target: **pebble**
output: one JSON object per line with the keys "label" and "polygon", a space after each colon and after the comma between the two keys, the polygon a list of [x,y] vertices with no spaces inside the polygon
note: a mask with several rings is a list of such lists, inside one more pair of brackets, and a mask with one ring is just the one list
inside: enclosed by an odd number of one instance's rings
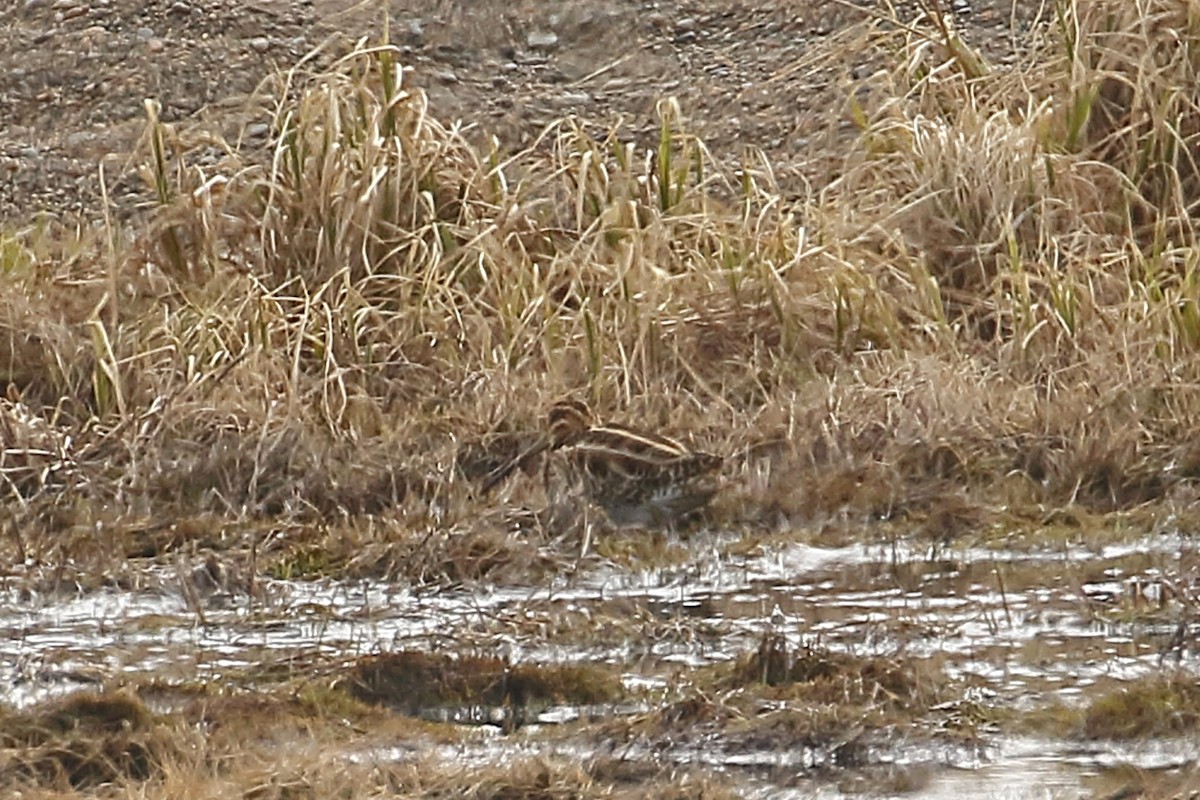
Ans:
{"label": "pebble", "polygon": [[[581,17],[573,3],[560,6],[571,10],[543,16],[507,39],[512,46],[501,46],[498,40],[505,35],[497,28],[490,48],[482,49],[467,35],[457,39],[467,43],[462,61],[444,61],[432,53],[433,45],[456,27],[441,16],[399,11],[394,24],[406,45],[416,45],[418,56],[408,61],[422,66],[426,80],[431,84],[480,88],[486,101],[481,109],[522,109],[512,117],[524,129],[526,101],[497,96],[542,91],[548,103],[557,106],[580,106],[589,113],[591,104],[618,105],[628,99],[624,94],[632,91],[635,99],[647,92],[669,92],[682,86],[689,92],[696,81],[708,81],[713,91],[727,98],[719,108],[742,115],[750,125],[753,109],[766,106],[766,100],[757,94],[737,99],[745,103],[745,112],[733,98],[747,72],[759,79],[765,74],[755,55],[749,64],[739,58],[733,71],[726,65],[685,64],[687,79],[647,87],[646,71],[660,80],[671,72],[658,73],[653,65],[667,62],[651,60],[645,71],[638,61],[633,65],[636,77],[627,77],[628,67],[598,74],[586,86],[593,94],[583,94],[575,86],[549,85],[587,70],[577,64],[591,65],[597,43],[588,39],[611,41],[614,23],[626,26],[624,30],[642,41],[623,43],[633,47],[656,45],[652,59],[676,59],[687,51],[681,47],[704,38],[705,44],[723,39],[738,44],[754,42],[772,56],[762,58],[767,67],[788,61],[780,56],[778,38],[810,44],[814,28],[824,33],[835,27],[816,10],[797,17],[789,14],[782,24],[771,17],[777,11],[768,4],[757,5],[736,0],[725,5],[733,10],[731,20],[696,6],[663,2],[617,3],[623,11]],[[290,38],[301,28],[283,24],[266,20],[258,27],[246,27],[247,20],[235,16],[232,28],[217,27],[226,19],[219,12],[225,6],[208,0],[160,0],[142,5],[140,14],[124,15],[125,4],[109,0],[14,0],[6,5],[31,12],[29,26],[19,31],[26,48],[36,53],[75,47],[91,57],[92,46],[116,50],[120,41],[135,48],[143,45],[142,60],[171,48],[171,59],[188,57],[201,31],[228,31],[240,40],[242,52],[261,54],[288,47],[305,49],[305,37]],[[21,90],[30,95],[41,90],[45,82],[29,78],[38,75],[37,67],[28,71],[14,65],[6,76],[21,85],[32,84]],[[993,5],[978,0],[945,0],[945,7],[967,14],[974,5],[976,17]],[[95,89],[99,111],[86,118],[103,117],[106,91],[123,100],[123,86],[118,82],[106,88],[98,84]],[[192,20],[192,15],[200,15],[207,22],[196,31],[174,34],[166,29]],[[270,125],[258,123],[246,126],[244,135],[260,142],[271,135]],[[451,110],[460,99],[469,103],[473,96],[466,88],[441,89],[439,96],[450,96]],[[288,4],[271,1],[266,5],[281,5],[295,9],[313,5],[314,0],[289,0]],[[872,68],[856,65],[851,69],[862,79],[868,79]],[[58,26],[50,19],[56,15],[63,20],[84,19]],[[739,126],[727,118],[720,125],[722,131]],[[63,102],[59,95],[43,94],[45,101]],[[641,8],[642,12],[630,18],[623,9]],[[0,185],[0,212],[4,212],[5,190]],[[81,47],[76,39],[76,29],[88,38]],[[227,73],[240,71],[225,64],[215,65]],[[552,65],[569,59],[570,63],[559,70]],[[102,22],[113,29],[106,33],[96,22]],[[162,39],[156,35],[157,27],[165,28]],[[622,55],[620,51],[607,54],[612,60]],[[822,9],[826,3],[813,3],[813,9]],[[200,78],[215,81],[200,70]],[[7,125],[9,120],[0,119],[0,129]],[[113,8],[123,9],[120,15],[113,14]],[[98,69],[109,64],[94,62]],[[38,139],[32,133],[26,141]],[[19,10],[8,14],[19,17]],[[607,62],[596,61],[597,68]],[[639,57],[648,51],[637,50]]]}
{"label": "pebble", "polygon": [[531,49],[549,51],[556,49],[559,43],[559,37],[554,32],[531,32],[527,38],[528,45]]}
{"label": "pebble", "polygon": [[583,92],[566,92],[550,99],[550,103],[557,106],[579,106],[589,103],[592,99],[590,94]]}
{"label": "pebble", "polygon": [[654,11],[647,15],[645,19],[647,25],[657,31],[664,32],[669,28],[670,20],[666,14],[660,11]]}
{"label": "pebble", "polygon": [[421,19],[414,18],[405,21],[400,26],[406,40],[411,44],[419,46],[424,43],[425,33]]}

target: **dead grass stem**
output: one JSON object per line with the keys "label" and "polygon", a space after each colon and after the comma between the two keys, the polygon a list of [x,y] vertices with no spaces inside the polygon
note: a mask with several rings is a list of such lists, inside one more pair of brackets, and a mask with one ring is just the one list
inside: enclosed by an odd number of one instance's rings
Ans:
{"label": "dead grass stem", "polygon": [[[1190,157],[1197,131],[1192,29],[1178,3],[1062,2],[1045,44],[1024,62],[999,69],[968,49],[947,21],[931,17],[875,29],[871,43],[890,58],[854,102],[861,133],[834,183],[796,193],[761,159],[724,163],[686,130],[677,103],[662,101],[657,146],[641,152],[618,128],[601,137],[573,118],[553,123],[530,148],[513,154],[438,120],[421,91],[407,85],[398,50],[385,44],[350,51],[325,73],[281,75],[274,92],[272,147],[265,157],[222,143],[214,163],[211,134],[167,124],[148,106],[145,172],[159,203],[151,214],[97,234],[36,227],[4,239],[0,377],[10,388],[1,467],[18,550],[35,550],[39,533],[137,518],[352,519],[397,508],[404,525],[495,530],[457,454],[488,464],[485,444],[535,430],[550,400],[581,391],[604,413],[690,435],[703,448],[733,454],[718,522],[782,524],[842,513],[889,516],[985,493],[1003,481],[1013,501],[1120,509],[1153,500],[1200,473],[1200,456],[1189,435],[1200,419],[1200,304],[1191,220],[1197,181]],[[518,486],[503,501],[535,502],[533,488]]]}

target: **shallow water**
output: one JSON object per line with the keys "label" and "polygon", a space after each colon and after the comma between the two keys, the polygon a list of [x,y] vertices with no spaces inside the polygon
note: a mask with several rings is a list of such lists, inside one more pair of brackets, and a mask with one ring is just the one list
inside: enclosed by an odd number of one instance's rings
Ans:
{"label": "shallow water", "polygon": [[[1093,553],[969,549],[932,561],[922,552],[892,546],[825,548],[796,544],[753,556],[723,556],[718,539],[706,543],[685,566],[633,572],[602,561],[538,587],[487,586],[421,592],[377,581],[260,581],[258,595],[212,593],[199,601],[174,568],[145,564],[141,588],[37,594],[0,584],[0,684],[8,688],[7,704],[18,707],[116,677],[154,676],[162,682],[216,681],[251,686],[263,671],[335,667],[361,655],[399,650],[469,649],[500,653],[517,662],[603,661],[619,666],[628,687],[663,691],[694,668],[730,660],[755,647],[765,632],[780,634],[796,647],[812,643],[858,655],[897,654],[938,659],[949,676],[973,687],[969,702],[1000,707],[1079,702],[1090,687],[1176,669],[1195,671],[1196,664],[1167,647],[1179,627],[1169,614],[1128,613],[1156,609],[1162,582],[1189,542],[1178,536],[1158,534]],[[929,769],[910,797],[1079,797],[1084,779],[1105,768],[1127,763],[1152,769],[1181,764],[1196,750],[1194,741],[1145,747],[1079,747],[998,737],[969,746],[872,748],[868,760],[872,769]],[[763,796],[844,796],[806,773],[829,762],[830,753],[681,746],[655,756],[719,771],[744,771]],[[612,621],[621,608],[636,608],[655,635],[635,637],[636,625],[595,642],[585,636],[544,636],[573,619],[586,628],[592,619]],[[488,738],[454,750],[453,759],[496,760],[524,747],[518,737]],[[581,709],[561,708],[542,712],[537,725],[553,726],[578,718]],[[632,708],[581,710],[588,715],[620,715]]]}

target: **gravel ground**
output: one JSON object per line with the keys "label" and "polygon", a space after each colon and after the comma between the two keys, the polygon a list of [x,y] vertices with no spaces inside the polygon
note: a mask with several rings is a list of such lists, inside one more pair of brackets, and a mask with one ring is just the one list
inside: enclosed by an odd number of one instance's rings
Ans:
{"label": "gravel ground", "polygon": [[[503,5],[467,0],[404,0],[388,4],[391,40],[402,46],[416,83],[429,91],[434,113],[445,119],[462,118],[514,148],[528,142],[551,120],[574,114],[606,126],[620,119],[632,135],[654,136],[656,103],[664,96],[677,96],[690,125],[719,154],[737,154],[750,144],[766,151],[783,177],[796,173],[819,180],[850,132],[842,100],[850,81],[871,74],[862,51],[839,45],[874,4],[871,0],[764,3],[741,0],[642,1],[636,0],[519,0]],[[227,134],[254,130],[249,96],[271,71],[288,67],[323,42],[380,36],[382,3],[354,4],[345,0],[149,0],[17,0],[0,4],[0,223],[19,224],[45,212],[64,218],[99,216],[100,168],[118,216],[131,214],[148,196],[133,157],[145,125],[144,99],[155,98],[167,122],[199,119],[217,124]],[[999,63],[1014,56],[1039,5],[1018,0],[976,0],[959,15],[968,38]]]}

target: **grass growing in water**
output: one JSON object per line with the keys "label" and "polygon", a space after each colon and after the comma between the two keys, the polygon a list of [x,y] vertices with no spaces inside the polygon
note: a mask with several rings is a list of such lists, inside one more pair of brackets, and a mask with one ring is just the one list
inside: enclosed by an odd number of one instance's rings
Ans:
{"label": "grass growing in water", "polygon": [[[1200,331],[1194,238],[1197,41],[1184,5],[1157,0],[1062,3],[1049,50],[1017,66],[990,67],[941,25],[877,28],[875,41],[889,66],[857,97],[852,115],[861,131],[832,183],[812,188],[786,184],[763,159],[723,160],[690,134],[678,105],[664,100],[654,146],[640,149],[628,133],[561,119],[527,150],[511,153],[440,121],[421,92],[406,85],[397,50],[385,44],[353,51],[322,75],[285,74],[272,89],[272,149],[265,155],[229,147],[216,165],[198,161],[209,134],[166,124],[148,107],[145,162],[158,207],[100,231],[35,225],[0,237],[0,437],[3,552],[11,563],[69,563],[72,573],[109,574],[115,559],[137,552],[163,555],[192,545],[254,553],[250,563],[280,575],[402,573],[415,581],[517,580],[550,565],[528,540],[562,533],[538,515],[506,512],[540,502],[536,482],[519,475],[497,496],[482,498],[454,463],[467,444],[537,428],[550,401],[578,392],[605,415],[658,425],[729,457],[728,486],[713,510],[717,523],[789,531],[794,523],[847,519],[858,537],[878,534],[861,519],[918,520],[937,539],[981,523],[994,508],[1075,505],[1092,512],[1195,499]],[[547,770],[553,786],[582,773]]]}

